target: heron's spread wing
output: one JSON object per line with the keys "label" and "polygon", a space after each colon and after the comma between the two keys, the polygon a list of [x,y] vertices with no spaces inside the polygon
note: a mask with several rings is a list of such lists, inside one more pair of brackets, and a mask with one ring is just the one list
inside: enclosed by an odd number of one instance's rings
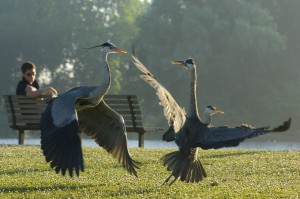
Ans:
{"label": "heron's spread wing", "polygon": [[78,119],[80,131],[84,132],[93,138],[97,142],[99,146],[103,147],[107,152],[112,153],[113,157],[117,158],[119,162],[122,162],[124,168],[126,168],[129,173],[137,176],[136,168],[138,168],[138,162],[135,161],[130,157],[127,145],[127,137],[126,130],[123,117],[119,114],[113,110],[103,101],[97,106],[90,108],[85,109],[78,112]]}
{"label": "heron's spread wing", "polygon": [[156,93],[159,99],[161,105],[163,106],[164,114],[169,124],[169,125],[174,127],[175,133],[177,133],[184,123],[186,118],[185,116],[185,112],[177,103],[169,92],[160,84],[146,67],[141,63],[137,57],[133,56],[134,61],[133,62],[138,69],[142,72],[142,75],[140,75],[141,78],[156,90]]}
{"label": "heron's spread wing", "polygon": [[197,146],[202,148],[203,149],[207,149],[216,148],[214,149],[225,147],[231,147],[239,145],[239,143],[245,140],[246,139],[255,137],[271,132],[283,132],[289,129],[291,124],[291,118],[287,121],[283,122],[283,124],[279,126],[272,129],[269,129],[269,127],[261,128],[256,128],[252,127],[249,125],[244,125],[237,127],[230,127],[226,126],[218,127],[214,127],[208,128],[208,129],[204,134],[200,135],[199,136],[196,142],[197,142]]}
{"label": "heron's spread wing", "polygon": [[48,104],[48,105],[44,112],[42,113],[40,127],[41,125],[41,148],[46,158],[46,162],[51,162],[51,168],[55,168],[56,173],[62,172],[64,176],[67,170],[68,170],[71,177],[73,176],[73,169],[75,169],[76,174],[79,175],[79,170],[84,171],[83,154],[82,156],[81,142],[80,138],[78,134],[78,123],[76,119],[73,120],[67,123],[63,126],[59,127],[54,124],[54,119],[51,112],[53,108],[53,101]]}
{"label": "heron's spread wing", "polygon": [[265,129],[261,128],[256,129],[254,128],[250,128],[245,126],[237,127],[233,127],[235,128],[229,127],[224,126],[222,127],[212,127],[208,129],[208,130],[202,138],[201,136],[200,147],[203,149],[210,149],[214,148],[215,149],[225,147],[233,147],[239,145],[239,143],[243,141],[247,138],[249,138],[261,135],[266,133]]}
{"label": "heron's spread wing", "polygon": [[75,105],[78,99],[87,98],[90,91],[94,89],[94,87],[78,87],[74,88],[67,92],[50,101],[46,109],[42,114],[40,126],[41,126],[41,147],[46,158],[46,162],[51,162],[51,167],[55,169],[58,174],[61,171],[64,176],[67,170],[68,170],[71,177],[73,174],[73,169],[75,169],[77,175],[79,175],[79,170],[84,171],[83,156],[82,157],[81,141],[79,135],[78,136],[79,131],[77,117],[77,112],[75,108]]}

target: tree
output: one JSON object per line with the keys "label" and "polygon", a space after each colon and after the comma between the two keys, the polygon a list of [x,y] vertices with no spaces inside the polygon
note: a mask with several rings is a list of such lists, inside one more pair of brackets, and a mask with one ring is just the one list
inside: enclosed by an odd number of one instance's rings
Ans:
{"label": "tree", "polygon": [[[269,64],[272,58],[282,52],[285,48],[285,39],[278,31],[277,26],[270,12],[260,1],[232,0],[223,1],[211,0],[174,1],[170,0],[159,1],[153,0],[152,4],[148,11],[140,20],[140,33],[135,41],[137,54],[144,64],[149,67],[161,82],[173,95],[181,105],[187,106],[189,95],[189,85],[190,77],[188,72],[170,65],[170,60],[186,59],[191,56],[195,59],[198,66],[198,95],[200,107],[208,104],[212,104],[224,109],[228,116],[220,122],[234,124],[228,121],[257,123],[261,118],[262,124],[270,121],[264,120],[264,113],[258,110],[264,107],[259,99],[262,94],[270,89],[270,78],[266,75],[275,68]],[[161,108],[157,104],[157,99],[147,84],[140,84],[140,95],[145,96],[146,115],[155,115],[152,117],[148,116],[148,121],[166,124],[165,120],[160,116],[161,122],[155,113],[159,112]],[[131,81],[142,81],[134,79]]]}
{"label": "tree", "polygon": [[[68,1],[54,0],[50,1],[30,0],[24,1],[12,0],[0,1],[0,24],[2,28],[0,34],[0,42],[2,66],[0,68],[1,77],[0,92],[1,95],[15,93],[15,88],[21,77],[20,68],[22,62],[29,60],[33,61],[37,66],[38,75],[37,77],[42,85],[50,84],[57,88],[60,94],[73,87],[81,85],[96,85],[101,81],[102,73],[100,49],[91,51],[83,54],[84,50],[82,48],[101,44],[108,40],[116,44],[118,47],[126,49],[130,48],[132,41],[137,33],[136,18],[141,14],[145,4],[138,0],[123,0],[117,1],[95,0],[72,0]],[[111,93],[118,93],[121,89],[120,81],[122,77],[120,72],[120,68],[127,64],[129,57],[116,55],[113,60],[109,60],[112,69],[113,81],[111,89]],[[3,118],[3,111],[0,112]]]}
{"label": "tree", "polygon": [[[51,74],[52,82],[56,85],[66,85],[60,89],[63,91],[77,84],[95,84],[99,74],[99,52],[92,52],[82,55],[83,50],[81,48],[99,44],[109,40],[124,48],[131,46],[131,42],[137,32],[137,28],[135,22],[136,17],[140,14],[142,4],[137,0],[124,0],[116,2],[100,0],[96,1],[89,1],[85,0],[79,1],[47,1],[29,0],[25,2],[15,1],[1,1],[1,8],[0,23],[4,28],[1,34],[1,48],[5,50],[1,57],[4,66],[1,69],[2,74],[12,74],[15,85],[19,78],[20,64],[26,60],[31,60],[37,64],[39,70],[45,68],[49,70]],[[119,58],[114,62],[115,66],[113,69],[114,74],[122,64]],[[70,79],[70,71],[67,70],[66,64],[72,65],[75,68]],[[13,88],[1,88],[2,92],[12,92]],[[9,82],[10,75],[4,75],[5,80]],[[121,87],[114,87],[118,92]]]}

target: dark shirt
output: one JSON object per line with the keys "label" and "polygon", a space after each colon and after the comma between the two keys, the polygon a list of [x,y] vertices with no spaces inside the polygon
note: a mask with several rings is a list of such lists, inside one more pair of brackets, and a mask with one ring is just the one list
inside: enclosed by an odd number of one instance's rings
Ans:
{"label": "dark shirt", "polygon": [[35,87],[37,89],[39,89],[39,85],[37,81],[35,80],[32,84],[32,85],[29,84],[27,80],[23,77],[21,81],[18,84],[16,91],[16,95],[26,95],[26,91],[25,90],[27,86],[27,85]]}

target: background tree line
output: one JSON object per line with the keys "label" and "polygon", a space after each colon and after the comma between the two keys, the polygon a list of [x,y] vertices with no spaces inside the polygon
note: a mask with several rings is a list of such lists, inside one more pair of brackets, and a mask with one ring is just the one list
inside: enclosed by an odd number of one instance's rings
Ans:
{"label": "background tree line", "polygon": [[[39,82],[45,85],[50,84],[56,87],[60,94],[77,85],[94,85],[100,82],[101,74],[101,59],[99,51],[95,50],[84,54],[82,48],[99,44],[108,40],[129,51],[134,43],[137,55],[159,80],[171,93],[181,106],[188,106],[190,76],[188,71],[170,64],[170,60],[183,60],[193,56],[198,66],[198,98],[199,108],[209,104],[217,106],[225,111],[225,116],[216,116],[214,123],[218,125],[236,125],[245,122],[258,126],[268,124],[275,125],[291,116],[293,121],[292,135],[300,139],[297,133],[299,114],[299,61],[300,43],[298,37],[300,31],[299,12],[300,0],[229,0],[225,1],[211,0],[177,0],[155,0],[151,2],[136,0],[122,0],[118,1],[92,0],[49,1],[29,0],[23,2],[15,0],[0,1],[0,23],[2,28],[0,40],[2,67],[0,68],[1,78],[0,91],[1,95],[15,92],[16,85],[21,77],[20,70],[21,63],[30,59],[37,64]],[[108,58],[112,70],[113,84],[110,92],[137,94],[142,104],[144,119],[148,126],[167,126],[154,91],[139,78],[137,71],[131,62],[130,52],[127,57],[119,54]],[[2,102],[0,118],[3,136],[11,135]]]}

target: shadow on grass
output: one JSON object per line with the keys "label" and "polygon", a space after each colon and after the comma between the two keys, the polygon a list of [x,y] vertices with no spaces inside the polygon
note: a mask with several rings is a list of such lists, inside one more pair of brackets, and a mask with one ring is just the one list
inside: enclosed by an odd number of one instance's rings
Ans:
{"label": "shadow on grass", "polygon": [[235,152],[234,153],[232,152],[226,153],[226,151],[224,151],[224,154],[210,155],[202,156],[207,159],[216,158],[221,158],[234,156],[247,155],[251,155],[265,153],[264,151],[251,151]]}
{"label": "shadow on grass", "polygon": [[23,169],[17,168],[19,169],[8,170],[4,170],[0,171],[0,176],[3,175],[12,175],[25,173],[27,174],[31,172],[39,172],[50,171],[50,169],[36,169],[38,168],[34,169]]}
{"label": "shadow on grass", "polygon": [[35,191],[43,191],[60,190],[75,190],[79,188],[90,187],[87,185],[80,185],[76,186],[72,185],[55,185],[53,186],[29,186],[11,187],[1,187],[0,185],[0,193],[5,193],[16,192],[21,193]]}
{"label": "shadow on grass", "polygon": [[140,187],[136,189],[129,189],[131,190],[125,189],[121,189],[117,191],[113,192],[110,193],[105,196],[106,197],[110,197],[114,198],[112,197],[129,196],[141,194],[146,194],[157,191],[158,187],[151,187],[153,188],[145,187]]}

